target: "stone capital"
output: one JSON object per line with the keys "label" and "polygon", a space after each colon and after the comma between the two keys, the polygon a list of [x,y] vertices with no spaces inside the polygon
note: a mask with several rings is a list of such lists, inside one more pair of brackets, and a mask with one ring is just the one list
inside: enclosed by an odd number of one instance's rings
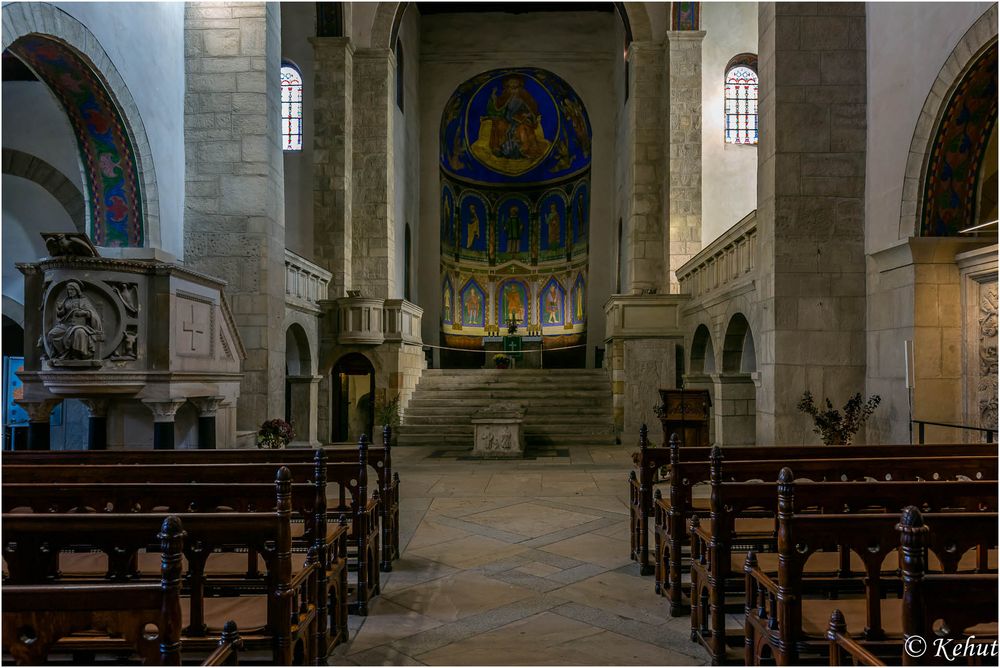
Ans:
{"label": "stone capital", "polygon": [[29,422],[40,423],[47,423],[51,414],[55,407],[63,401],[61,398],[54,398],[35,401],[19,400],[14,401],[25,410],[29,416]]}
{"label": "stone capital", "polygon": [[110,399],[92,398],[84,398],[79,400],[88,408],[90,417],[106,417],[110,404]]}
{"label": "stone capital", "polygon": [[186,399],[178,399],[174,400],[141,400],[152,413],[155,423],[174,422],[174,418],[177,411],[186,401]]}
{"label": "stone capital", "polygon": [[322,50],[344,50],[353,55],[355,51],[352,39],[348,37],[313,36],[307,38],[316,51]]}
{"label": "stone capital", "polygon": [[287,382],[298,385],[301,384],[318,384],[323,378],[323,376],[315,375],[317,376],[309,375],[302,375],[298,376],[290,376],[286,377]]}
{"label": "stone capital", "polygon": [[687,42],[700,44],[704,39],[706,32],[702,30],[695,31],[693,30],[683,30],[681,31],[668,31],[665,33],[668,41],[672,43],[677,42]]}
{"label": "stone capital", "polygon": [[195,405],[199,413],[199,417],[214,417],[225,398],[222,396],[208,396],[206,397],[193,397],[188,399]]}

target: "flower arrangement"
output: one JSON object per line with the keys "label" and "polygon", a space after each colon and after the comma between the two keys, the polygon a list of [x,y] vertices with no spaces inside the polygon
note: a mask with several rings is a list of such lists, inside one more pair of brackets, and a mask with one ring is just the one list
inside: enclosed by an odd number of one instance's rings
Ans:
{"label": "flower arrangement", "polygon": [[512,357],[508,355],[500,353],[493,356],[493,360],[494,364],[497,369],[506,369],[510,367],[513,361]]}
{"label": "flower arrangement", "polygon": [[879,395],[873,395],[865,401],[859,392],[849,399],[843,408],[843,413],[833,408],[832,403],[829,399],[825,399],[825,410],[819,410],[810,391],[806,391],[797,405],[798,410],[810,415],[814,422],[813,431],[819,435],[825,445],[850,445],[854,436],[879,405],[881,399]]}
{"label": "flower arrangement", "polygon": [[257,434],[257,447],[263,449],[280,449],[285,447],[295,436],[295,431],[292,424],[279,418],[275,418],[264,422],[261,426]]}

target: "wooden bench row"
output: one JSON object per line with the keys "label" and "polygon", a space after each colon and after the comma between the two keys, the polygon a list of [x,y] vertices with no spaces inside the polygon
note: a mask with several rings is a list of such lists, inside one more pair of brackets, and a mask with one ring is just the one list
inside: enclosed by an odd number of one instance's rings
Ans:
{"label": "wooden bench row", "polygon": [[[185,465],[254,463],[278,465],[309,464],[315,459],[315,449],[291,448],[277,450],[255,449],[189,450],[164,450],[133,449],[90,451],[26,451],[4,452],[3,465],[31,466],[70,466],[79,471],[81,465]],[[399,558],[399,474],[393,470],[391,455],[391,426],[383,427],[383,443],[381,447],[369,444],[367,435],[359,439],[359,449],[324,447],[328,464],[355,464],[362,458],[375,473],[380,502],[380,569],[385,572],[392,571],[392,561]],[[367,475],[361,483],[367,488]],[[77,481],[84,482],[92,480],[82,477]],[[329,474],[330,482],[337,481]],[[296,471],[295,480],[301,479]]]}
{"label": "wooden bench row", "polygon": [[[275,468],[270,464],[212,464],[190,467],[128,465],[117,467],[139,482],[11,483],[5,464],[2,490],[5,532],[22,531],[22,541],[4,541],[9,582],[36,585],[47,581],[70,587],[100,579],[135,581],[143,579],[139,551],[149,543],[148,518],[160,513],[183,513],[190,538],[186,556],[186,592],[189,598],[185,640],[199,647],[207,632],[205,605],[235,597],[266,602],[249,608],[249,624],[242,624],[244,644],[253,648],[272,647],[277,665],[324,659],[335,645],[346,639],[348,597],[353,598],[353,610],[365,614],[370,597],[378,593],[378,503],[364,494],[357,465],[327,464],[325,450],[316,451],[314,465],[281,466],[273,483],[218,482],[219,478],[243,480],[258,479]],[[63,572],[60,562],[72,562],[82,552],[97,550],[107,556],[107,567],[97,574],[92,567],[80,573]],[[349,503],[327,509],[327,473],[334,471],[342,498],[350,495]],[[350,595],[347,582],[349,534],[357,547],[357,583]],[[292,483],[291,467],[295,469],[311,482]],[[56,476],[44,467],[37,467],[43,479]],[[257,573],[258,557],[264,560],[266,574]],[[26,470],[13,472],[14,477],[33,477]],[[148,482],[161,477],[186,482]],[[293,548],[297,555],[292,573]]]}
{"label": "wooden bench row", "polygon": [[[755,552],[748,553],[744,568],[744,658],[746,665],[792,665],[828,657],[837,666],[849,656],[863,664],[948,665],[951,661],[930,651],[918,657],[906,652],[907,638],[917,637],[929,647],[937,639],[961,640],[974,636],[991,643],[997,636],[997,569],[980,569],[983,546],[997,547],[997,512],[923,513],[912,505],[897,513],[821,514],[798,512],[796,498],[803,483],[795,483],[791,471],[785,471],[779,483],[778,551],[775,571],[761,564]],[[848,550],[860,563],[862,594],[831,600],[808,564],[825,550]],[[974,549],[976,568],[960,573],[959,563]],[[850,637],[847,633],[848,622],[864,627],[863,631]]]}
{"label": "wooden bench row", "polygon": [[[781,476],[791,474],[784,468],[777,482],[731,482],[726,479],[721,453],[716,452],[711,461],[711,498],[706,522],[697,513],[691,518],[690,594],[692,638],[705,646],[714,662],[721,662],[726,654],[727,640],[725,614],[743,610],[744,587],[742,561],[747,545],[757,550],[762,570],[771,573],[777,566],[783,504],[792,502],[783,495]],[[795,484],[794,504],[798,512],[827,515],[854,516],[876,513],[897,513],[907,506],[916,505],[929,512],[997,512],[996,481],[940,480],[818,482],[803,479]],[[833,595],[863,591],[865,586],[859,575],[876,558],[875,568],[883,567],[895,572],[896,564],[883,562],[887,553],[869,550],[852,554],[853,545],[843,544],[817,553],[806,572],[814,590]],[[987,534],[973,556],[961,565],[964,571],[985,572],[989,569],[988,552],[995,544]],[[957,559],[944,554],[935,567],[952,573],[960,569]],[[761,517],[751,520],[739,520],[749,511],[756,511]],[[932,461],[928,470],[936,470]]]}
{"label": "wooden bench row", "polygon": [[[702,476],[697,482],[707,479],[707,465],[700,466],[700,471],[675,470],[675,465],[685,462],[707,462],[711,448],[700,446],[684,447],[676,433],[672,435],[666,447],[651,447],[646,426],[642,424],[639,435],[639,450],[633,454],[634,469],[629,473],[630,523],[630,558],[639,563],[641,575],[654,575],[655,567],[650,558],[649,528],[653,510],[655,489],[660,486],[677,487],[689,474]],[[995,444],[976,444],[914,445],[893,445],[810,446],[804,445],[735,447],[726,449],[727,456],[733,459],[744,459],[736,453],[746,452],[745,459],[789,461],[808,459],[854,459],[868,457],[892,458],[897,457],[935,457],[959,455],[996,454]],[[678,528],[680,533],[686,533],[682,524]]]}
{"label": "wooden bench row", "polygon": [[[78,584],[70,586],[46,584],[3,585],[2,645],[18,665],[36,665],[44,663],[56,644],[80,630],[99,629],[118,638],[118,651],[124,645],[126,654],[135,654],[147,665],[181,665],[182,655],[186,649],[182,639],[181,590],[181,563],[186,535],[181,520],[174,515],[163,519],[156,537],[160,542],[160,565],[158,582]],[[207,666],[237,665],[244,644],[235,622],[231,620],[225,623],[218,641],[201,664]],[[141,517],[148,530],[149,518]],[[5,532],[12,533],[5,520]],[[17,540],[21,540],[21,534],[14,530]]]}

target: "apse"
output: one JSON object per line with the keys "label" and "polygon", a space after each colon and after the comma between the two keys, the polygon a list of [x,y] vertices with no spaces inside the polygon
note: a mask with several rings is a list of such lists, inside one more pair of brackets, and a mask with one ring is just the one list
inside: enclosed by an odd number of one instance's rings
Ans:
{"label": "apse", "polygon": [[505,334],[511,322],[516,323],[519,334],[540,337],[544,349],[585,351],[591,163],[591,127],[585,106],[576,92],[562,78],[545,69],[525,67],[485,71],[458,86],[445,105],[440,124],[441,320],[444,347],[482,351],[484,337]]}

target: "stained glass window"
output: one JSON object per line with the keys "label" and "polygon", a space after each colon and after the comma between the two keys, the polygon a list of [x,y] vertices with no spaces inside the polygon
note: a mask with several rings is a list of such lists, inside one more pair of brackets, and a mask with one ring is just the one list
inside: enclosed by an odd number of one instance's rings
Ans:
{"label": "stained glass window", "polygon": [[725,143],[757,145],[758,141],[758,75],[748,64],[738,64],[727,68],[725,84]]}
{"label": "stained glass window", "polygon": [[294,66],[284,63],[281,68],[281,91],[282,123],[281,127],[282,137],[282,148],[286,151],[302,151],[302,103],[303,87],[301,74]]}

